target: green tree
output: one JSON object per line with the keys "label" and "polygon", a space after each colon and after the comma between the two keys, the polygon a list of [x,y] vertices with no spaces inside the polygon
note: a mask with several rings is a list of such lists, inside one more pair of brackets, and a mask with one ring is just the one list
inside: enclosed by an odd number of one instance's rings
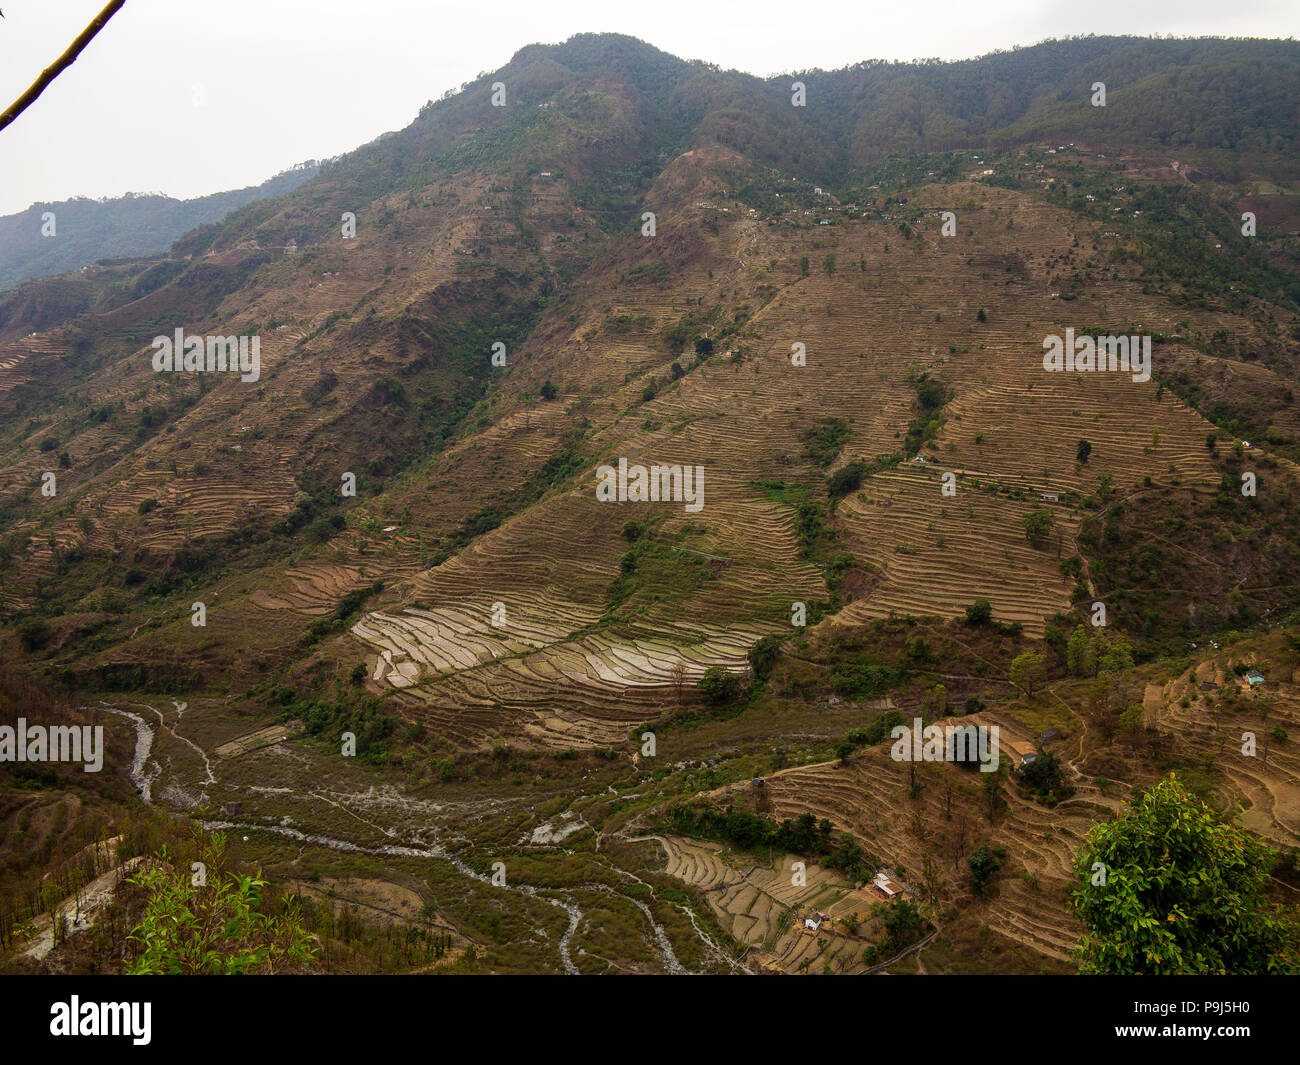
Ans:
{"label": "green tree", "polygon": [[1093,826],[1076,856],[1074,906],[1086,929],[1077,949],[1082,971],[1089,974],[1184,975],[1300,974],[1300,927],[1294,913],[1268,901],[1264,891],[1275,855],[1266,844],[1242,828],[1220,822],[1205,804],[1189,793],[1172,774],[1134,801],[1121,819]]}
{"label": "green tree", "polygon": [[1133,668],[1134,664],[1131,648],[1127,639],[1121,633],[1102,630],[1097,634],[1097,671],[1103,673],[1121,673]]}
{"label": "green tree", "polygon": [[799,264],[801,277],[805,278],[809,276],[810,264],[808,256],[801,256]]}
{"label": "green tree", "polygon": [[1067,641],[1066,662],[1067,672],[1074,676],[1092,676],[1096,674],[1096,642],[1092,639],[1083,624],[1077,626]]}
{"label": "green tree", "polygon": [[1117,724],[1120,734],[1132,744],[1135,748],[1145,729],[1145,713],[1143,705],[1135,702],[1129,705],[1119,716]]}
{"label": "green tree", "polygon": [[698,682],[698,686],[708,702],[714,705],[720,705],[733,701],[739,696],[741,689],[740,677],[721,667],[715,665],[706,670]]}
{"label": "green tree", "polygon": [[992,878],[1002,866],[1000,858],[1000,849],[991,851],[986,842],[966,859],[971,872],[971,886],[977,895],[985,898],[988,894]]}
{"label": "green tree", "polygon": [[184,974],[265,974],[304,969],[316,955],[315,939],[303,928],[297,906],[291,900],[278,916],[268,912],[261,893],[266,884],[259,871],[249,875],[227,870],[224,833],[208,835],[196,828],[197,860],[205,867],[204,882],[196,885],[192,864],[173,860],[165,848],[129,879],[148,893],[143,916],[129,937],[143,945],[143,951],[130,970],[133,975]]}
{"label": "green tree", "polygon": [[18,637],[25,650],[30,652],[43,649],[49,642],[51,638],[51,629],[43,619],[37,618],[27,618],[18,624],[17,629]]}
{"label": "green tree", "polygon": [[1066,671],[1075,676],[1094,676],[1100,673],[1122,673],[1134,667],[1131,645],[1123,634],[1102,628],[1093,629],[1080,623],[1075,629],[1067,642],[1066,655]]}
{"label": "green tree", "polygon": [[1023,520],[1027,542],[1033,547],[1038,550],[1045,545],[1055,520],[1052,511],[1044,509],[1030,512],[1024,516]]}
{"label": "green tree", "polygon": [[1092,448],[1091,444],[1087,439],[1082,439],[1078,442],[1076,454],[1077,461],[1081,463],[1086,463],[1090,455]]}
{"label": "green tree", "polygon": [[965,613],[967,623],[973,625],[981,625],[986,624],[992,619],[992,610],[991,603],[986,599],[977,599],[974,603],[966,607]]}
{"label": "green tree", "polygon": [[776,636],[770,635],[760,638],[750,649],[747,656],[756,678],[762,678],[768,675],[780,652],[780,639]]}
{"label": "green tree", "polygon": [[1027,651],[1013,659],[1010,667],[1009,678],[1012,684],[1024,691],[1027,696],[1032,696],[1036,688],[1040,687],[1046,680],[1046,664],[1045,657],[1041,652]]}
{"label": "green tree", "polygon": [[828,276],[833,276],[836,268],[836,258],[834,253],[828,253],[825,258],[823,264],[825,271]]}
{"label": "green tree", "polygon": [[868,471],[867,465],[859,460],[847,464],[836,471],[827,478],[827,490],[832,499],[839,499],[858,489],[861,485],[863,478]]}
{"label": "green tree", "polygon": [[864,948],[863,958],[869,965],[889,960],[921,939],[928,929],[928,925],[917,906],[901,896],[892,903],[880,903],[873,907],[873,913],[881,918],[884,934],[880,942]]}
{"label": "green tree", "polygon": [[1043,750],[1040,745],[1037,749],[1037,757],[1018,770],[1019,778],[1035,793],[1038,798],[1052,805],[1073,795],[1074,789],[1062,772],[1060,761],[1053,753]]}
{"label": "green tree", "polygon": [[923,701],[928,703],[932,709],[934,717],[942,717],[947,715],[948,709],[946,686],[941,683],[937,683],[929,694]]}

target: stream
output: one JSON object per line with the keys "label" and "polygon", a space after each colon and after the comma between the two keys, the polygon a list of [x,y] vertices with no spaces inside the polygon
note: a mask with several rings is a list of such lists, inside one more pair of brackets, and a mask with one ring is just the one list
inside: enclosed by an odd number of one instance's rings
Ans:
{"label": "stream", "polygon": [[[420,847],[392,844],[369,847],[333,837],[303,832],[287,826],[218,820],[198,820],[198,824],[206,831],[240,830],[264,832],[336,850],[384,856],[446,860],[463,875],[492,886],[491,878],[474,870],[458,857],[448,852],[439,844]],[[153,785],[164,770],[151,755],[155,734],[154,727],[139,714],[100,703],[83,709],[99,710],[129,719],[136,729],[136,746],[129,775],[143,802],[151,806]],[[508,880],[503,890],[532,896],[566,912],[569,923],[558,944],[559,957],[567,975],[581,975],[572,959],[571,942],[585,914],[575,903],[546,896],[530,885],[511,885]],[[673,954],[662,929],[651,920],[651,926],[659,943],[659,952],[674,973],[684,971]],[[391,837],[395,832],[368,821],[324,794],[313,792],[311,797],[346,810],[363,823]],[[174,728],[168,729],[177,739],[195,749],[202,756],[209,783],[216,781],[206,754],[187,739],[176,735]],[[383,804],[403,801],[396,796],[376,795],[372,789],[371,797]],[[160,711],[146,707],[158,715],[162,727],[167,728]]]}

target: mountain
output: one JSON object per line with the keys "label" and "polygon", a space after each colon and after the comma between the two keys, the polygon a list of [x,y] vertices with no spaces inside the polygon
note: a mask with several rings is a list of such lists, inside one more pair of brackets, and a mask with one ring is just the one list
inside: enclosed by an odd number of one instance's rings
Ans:
{"label": "mountain", "polygon": [[215,223],[234,210],[254,201],[287,193],[318,173],[319,165],[313,160],[284,171],[259,185],[181,201],[161,194],[133,194],[98,200],[81,197],[59,202],[33,204],[28,210],[0,218],[0,291],[26,280],[78,270],[99,260],[159,256],[181,235],[198,226]]}
{"label": "mountain", "polygon": [[[960,63],[872,64],[765,79],[678,59],[625,36],[583,35],[532,47],[295,188],[182,235],[162,258],[104,263],[0,295],[0,647],[56,705],[137,736],[136,762],[112,761],[153,807],[188,812],[212,831],[238,825],[274,882],[313,899],[308,917],[342,968],[391,967],[369,933],[339,931],[328,892],[372,902],[389,882],[444,951],[422,961],[472,971],[708,970],[859,971],[897,945],[880,917],[838,923],[824,945],[794,920],[815,902],[838,920],[870,911],[875,872],[888,868],[935,930],[927,971],[1069,971],[1081,926],[1071,906],[1075,857],[1089,833],[1171,770],[1198,796],[1280,848],[1295,847],[1298,762],[1284,737],[1297,709],[1300,421],[1293,393],[1300,370],[1300,188],[1294,184],[1300,44],[1276,41],[1072,38]],[[1001,732],[1007,751],[1051,754],[1043,781],[891,759],[889,726],[948,715]],[[258,339],[243,372],[158,372],[154,362],[175,333]],[[1047,369],[1051,338],[1128,336],[1151,360],[1122,372]],[[69,861],[93,841],[49,830],[15,875],[7,921],[21,925],[39,852]],[[1217,731],[1225,713],[1231,730],[1282,736],[1262,762],[1242,762]],[[140,855],[174,828],[138,829],[139,803],[104,819]],[[808,859],[807,886],[747,855],[767,841],[780,861]],[[63,791],[8,800],[48,821]],[[1264,671],[1268,686],[1238,694],[1247,667]],[[636,499],[638,466],[664,500]]]}

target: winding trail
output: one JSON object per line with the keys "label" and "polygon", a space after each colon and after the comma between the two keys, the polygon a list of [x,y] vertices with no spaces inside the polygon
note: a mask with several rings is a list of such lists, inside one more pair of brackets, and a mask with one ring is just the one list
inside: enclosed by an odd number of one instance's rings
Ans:
{"label": "winding trail", "polygon": [[[195,819],[204,830],[269,833],[307,845],[323,846],[332,850],[385,857],[444,860],[461,874],[495,889],[519,893],[544,902],[567,913],[568,923],[556,946],[565,974],[581,975],[572,957],[572,942],[586,915],[580,906],[564,895],[583,890],[619,893],[605,884],[588,883],[569,888],[540,889],[528,884],[494,884],[490,875],[479,873],[444,846],[434,828],[422,829],[404,843],[396,831],[373,821],[351,808],[349,802],[430,814],[444,811],[445,804],[404,798],[391,787],[382,786],[365,793],[344,793],[315,789],[302,797],[340,810],[395,842],[366,845],[337,837],[305,832],[287,825],[212,819]],[[151,712],[158,720],[157,727],[140,713],[99,702],[82,709],[102,711],[131,720],[136,732],[136,743],[129,775],[144,804],[153,805],[153,789],[165,770],[153,754],[157,728],[165,730],[198,754],[204,765],[207,784],[218,783],[206,751],[168,725],[162,712],[146,704],[129,704]],[[647,939],[665,972],[688,976],[690,972],[677,956],[665,929],[655,918],[650,906],[637,898],[626,899],[643,913],[649,929]],[[687,907],[680,907],[711,956],[734,970],[751,971],[731,957],[702,929],[696,914]],[[293,789],[251,785],[253,793],[289,793]],[[618,871],[650,889],[654,897],[654,888],[626,870]],[[174,703],[178,723],[185,705]],[[420,838],[430,832],[432,840]]]}

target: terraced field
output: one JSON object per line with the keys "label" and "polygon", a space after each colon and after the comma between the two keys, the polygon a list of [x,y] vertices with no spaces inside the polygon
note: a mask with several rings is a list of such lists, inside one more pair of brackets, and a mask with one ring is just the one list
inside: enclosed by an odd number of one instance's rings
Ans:
{"label": "terraced field", "polygon": [[258,588],[252,593],[251,600],[256,606],[269,610],[293,610],[302,614],[317,617],[332,613],[341,598],[349,592],[356,591],[370,583],[364,570],[355,567],[334,565],[325,563],[313,563],[285,570],[284,577],[289,587],[278,596]]}
{"label": "terraced field", "polygon": [[[888,743],[853,757],[848,767],[832,762],[781,770],[765,778],[771,819],[795,818],[808,812],[854,834],[863,848],[916,884],[928,859],[934,866],[937,897],[931,900],[935,914],[953,903],[977,908],[980,922],[1027,951],[1066,964],[1082,930],[1069,909],[1073,858],[1091,826],[1121,814],[1131,793],[1131,786],[1109,779],[1103,788],[1077,768],[1082,748],[1098,742],[1074,711],[1056,753],[1068,764],[1076,794],[1048,809],[1013,784],[1002,785],[1004,808],[990,824],[979,794],[979,773],[966,774],[947,764],[918,766],[921,796],[909,798],[906,764],[891,760]],[[1292,743],[1273,740],[1264,759],[1264,733],[1279,723],[1290,732],[1300,712],[1300,691],[1289,676],[1270,677],[1266,689],[1244,690],[1215,716],[1198,701],[1202,684],[1214,684],[1217,701],[1226,687],[1236,693],[1243,683],[1225,668],[1229,655],[1206,658],[1171,681],[1146,686],[1149,737],[1170,745],[1190,764],[1201,764],[1209,751],[1219,772],[1216,802],[1228,811],[1239,805],[1241,824],[1279,844],[1292,848],[1300,842],[1300,763]],[[983,839],[1007,852],[994,896],[985,903],[969,893],[964,858]],[[999,725],[1004,756],[1015,758],[1034,749],[1035,733],[1020,711],[996,709],[968,716],[961,723]],[[704,863],[672,857],[669,870],[715,891],[736,881]],[[1237,758],[1243,728],[1260,738],[1257,755]],[[733,802],[743,787],[732,785],[711,794],[718,806]],[[1043,698],[1065,710],[1080,693],[1067,686],[1065,701],[1056,690]],[[1266,698],[1267,717],[1259,712]]]}
{"label": "terraced field", "polygon": [[[821,972],[827,965],[835,974],[852,974],[866,969],[861,953],[877,929],[873,920],[854,921],[857,930],[851,934],[840,921],[844,917],[864,916],[879,899],[846,883],[842,877],[813,863],[807,864],[805,886],[793,887],[790,869],[794,856],[780,857],[774,868],[748,865],[718,845],[672,837],[653,837],[666,856],[666,872],[700,890],[724,929],[736,940],[750,947],[749,962],[788,973]],[[831,919],[815,932],[803,928],[802,916],[815,910]]]}
{"label": "terraced field", "polygon": [[[680,62],[628,38],[581,37],[563,46],[528,46],[510,64],[510,107],[490,106],[483,81],[426,106],[410,126],[332,161],[308,184],[183,237],[163,259],[112,261],[0,295],[0,657],[135,739],[136,758],[115,768],[157,820],[184,810],[335,915],[370,914],[378,954],[441,928],[434,968],[470,971],[863,973],[864,946],[880,942],[875,893],[814,862],[796,888],[787,855],[741,855],[721,845],[664,835],[680,801],[832,822],[905,887],[935,935],[886,971],[1068,972],[1081,928],[1071,910],[1072,862],[1088,831],[1170,770],[1219,811],[1279,846],[1300,842],[1299,659],[1279,626],[1297,621],[1286,575],[1300,417],[1290,387],[1299,367],[1291,140],[1246,122],[1255,161],[1198,145],[1196,163],[1173,163],[1158,129],[1119,146],[1029,141],[1049,89],[1033,72],[1032,103],[988,101],[1026,124],[995,134],[978,113],[920,123],[908,144],[849,113],[806,122],[734,72]],[[1045,741],[1075,790],[1059,802],[1035,800],[1025,779],[899,762],[865,740],[882,712],[931,713],[936,705],[1001,730],[1002,756],[1016,763]],[[153,372],[150,339],[172,332],[260,338],[259,376]],[[1153,374],[1045,372],[1044,340],[1067,333],[1151,337]],[[603,501],[597,469],[620,465],[692,469],[696,499]],[[1090,663],[1059,640],[1104,595],[1138,662]],[[845,107],[878,117],[868,86],[887,72],[868,64],[843,76]],[[1186,99],[1206,99],[1172,42],[1146,42]],[[1236,215],[1270,188],[1256,240],[1237,240]],[[966,860],[983,844],[1002,859],[985,895]],[[1267,492],[1252,504],[1232,491],[1238,465],[1258,472]],[[1041,649],[1047,677],[1027,696],[1019,669]],[[1059,50],[1110,57],[1118,45],[1087,39]],[[1050,512],[1051,532],[1033,547],[1025,519]],[[1003,149],[954,148],[956,129]],[[1246,663],[1267,674],[1263,687],[1240,688]],[[659,751],[637,753],[642,726],[655,728]],[[346,966],[367,954],[359,939],[336,954]],[[1264,80],[1251,93],[1282,108]],[[966,610],[989,601],[992,625]]]}
{"label": "terraced field", "polygon": [[[1300,755],[1293,740],[1276,740],[1270,733],[1280,726],[1290,737],[1300,723],[1300,688],[1285,670],[1270,669],[1257,652],[1239,658],[1223,653],[1206,659],[1165,684],[1147,686],[1148,727],[1173,738],[1181,749],[1204,754],[1213,752],[1214,764],[1222,776],[1221,797],[1227,808],[1238,807],[1241,825],[1277,844],[1292,848],[1300,843]],[[1229,668],[1237,663],[1264,668],[1270,675],[1263,685],[1253,689]],[[1245,753],[1248,732],[1255,742],[1254,754]]]}
{"label": "terraced field", "polygon": [[[1041,500],[1042,492],[1093,494],[1105,473],[1121,495],[1156,485],[1218,483],[1203,444],[1207,423],[1173,397],[1121,375],[1049,375],[1042,372],[1042,338],[1078,321],[1173,332],[1174,320],[1125,279],[1064,309],[1044,277],[1073,242],[1078,220],[1023,195],[974,184],[921,190],[917,200],[939,206],[960,197],[976,201],[962,213],[963,241],[941,239],[928,219],[907,247],[880,221],[863,220],[814,235],[831,240],[839,268],[801,279],[793,267],[815,238],[706,200],[719,184],[694,158],[677,178],[697,182],[693,207],[661,216],[653,250],[628,251],[610,271],[695,247],[697,260],[674,274],[672,307],[651,284],[623,284],[613,304],[575,295],[576,330],[555,330],[556,347],[538,349],[506,382],[560,379],[566,402],[585,419],[588,461],[699,465],[705,478],[702,551],[717,563],[716,578],[662,610],[651,602],[617,631],[595,636],[624,549],[617,530],[641,511],[629,504],[597,506],[588,487],[550,495],[436,568],[414,575],[397,593],[401,606],[372,611],[352,631],[375,655],[370,672],[382,689],[400,688],[408,708],[418,699],[446,728],[456,705],[473,706],[476,721],[494,698],[507,713],[496,723],[569,743],[578,727],[536,723],[551,684],[553,717],[605,719],[611,696],[632,701],[618,717],[625,723],[666,702],[667,683],[676,662],[693,678],[709,665],[739,666],[746,643],[787,623],[791,602],[824,597],[817,568],[800,557],[791,510],[763,500],[752,483],[760,479],[818,480],[802,455],[801,434],[823,417],[844,417],[853,428],[836,465],[893,452],[914,411],[910,373],[934,372],[954,390],[946,423],[921,461],[873,476],[838,507],[837,523],[871,578],[841,614],[845,622],[900,613],[958,616],[975,598],[989,598],[997,616],[1041,635],[1044,617],[1068,608],[1070,587],[1057,563],[1075,552],[1080,511]],[[557,403],[531,408],[508,399],[472,451],[459,444],[438,461],[459,485],[538,468],[565,422]],[[749,323],[728,349],[674,381],[657,333],[699,302],[750,306]],[[1036,551],[1026,543],[1019,518],[1046,505],[1058,518],[1050,545]],[[694,517],[667,503],[645,508],[675,530]],[[996,253],[1007,219],[1015,215],[1017,252]],[[637,323],[628,334],[611,335],[604,324],[616,316]],[[1073,453],[1080,438],[1092,442],[1091,460],[1080,464]],[[957,496],[942,495],[941,473],[956,473]],[[793,343],[806,346],[807,366],[791,365]],[[715,237],[700,221],[709,213],[722,220]],[[494,603],[504,607],[505,626],[492,625]]]}

